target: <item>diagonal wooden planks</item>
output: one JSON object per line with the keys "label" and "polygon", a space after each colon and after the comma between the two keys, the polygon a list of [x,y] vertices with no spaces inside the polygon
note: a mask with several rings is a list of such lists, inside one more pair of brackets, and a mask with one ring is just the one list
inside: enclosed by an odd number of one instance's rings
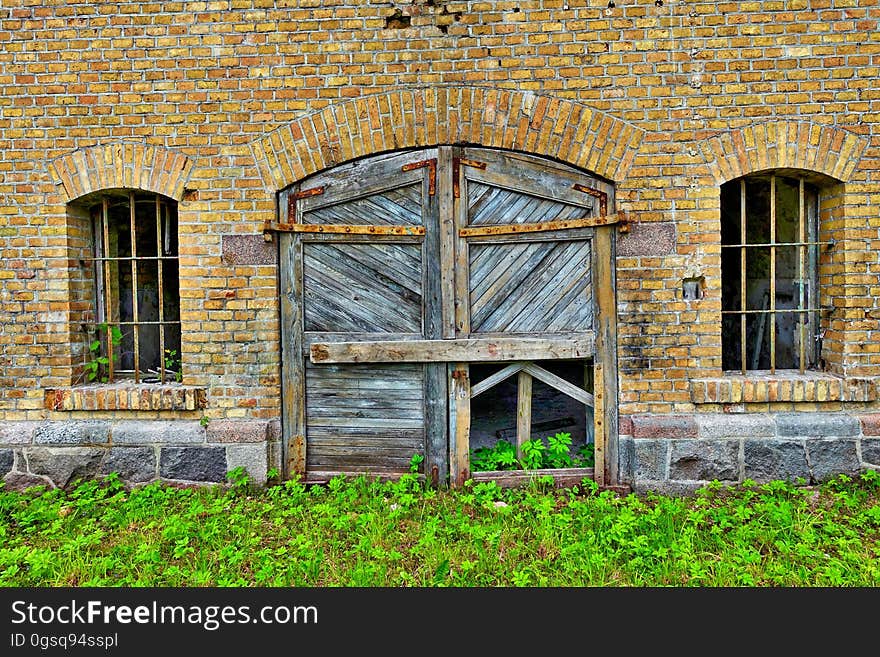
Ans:
{"label": "diagonal wooden planks", "polygon": [[419,183],[384,191],[381,193],[315,208],[302,213],[302,224],[313,224],[380,225],[422,225],[422,185]]}
{"label": "diagonal wooden planks", "polygon": [[304,293],[304,323],[306,331],[361,332],[421,332],[422,321],[421,264],[421,245],[393,244],[338,244],[306,243],[303,249]]}
{"label": "diagonal wooden planks", "polygon": [[534,242],[530,243],[474,245],[470,246],[470,283],[471,327],[473,332],[506,332],[517,333],[587,331],[592,330],[592,313],[590,247],[588,240],[565,242]]}
{"label": "diagonal wooden planks", "polygon": [[472,226],[479,225],[491,225],[505,223],[533,223],[547,221],[592,217],[591,209],[567,204],[515,191],[476,182],[468,182],[468,224]]}

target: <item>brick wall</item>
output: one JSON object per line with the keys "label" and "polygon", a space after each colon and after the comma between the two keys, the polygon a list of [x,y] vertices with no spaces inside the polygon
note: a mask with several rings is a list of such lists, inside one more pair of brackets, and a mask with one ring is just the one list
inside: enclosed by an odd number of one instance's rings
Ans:
{"label": "brick wall", "polygon": [[[179,201],[183,383],[206,397],[205,408],[181,411],[161,405],[126,411],[125,418],[270,419],[280,414],[277,271],[274,256],[260,245],[262,223],[274,216],[276,191],[304,176],[354,157],[403,147],[462,141],[522,150],[567,161],[616,182],[618,210],[626,212],[633,229],[618,242],[620,412],[625,415],[722,410],[725,404],[752,404],[747,410],[793,410],[796,400],[834,411],[843,402],[872,403],[872,378],[880,374],[880,259],[880,7],[875,0],[763,0],[719,2],[641,0],[504,2],[263,0],[95,3],[64,0],[8,0],[0,9],[0,176],[0,419],[37,421],[73,417],[45,401],[45,391],[76,383],[86,351],[81,326],[89,312],[80,255],[87,245],[75,201],[93,191],[115,186],[148,189]],[[837,180],[822,206],[822,231],[839,245],[823,264],[823,303],[833,307],[826,329],[827,367],[864,393],[830,399],[711,396],[707,391],[721,374],[719,184],[752,171],[774,167],[811,169]],[[681,289],[685,277],[704,281],[704,298],[685,301]]]}

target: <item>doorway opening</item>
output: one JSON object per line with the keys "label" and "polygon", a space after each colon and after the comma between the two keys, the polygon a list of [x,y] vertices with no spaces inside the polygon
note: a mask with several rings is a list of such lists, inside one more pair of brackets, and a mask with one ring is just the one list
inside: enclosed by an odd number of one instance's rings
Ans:
{"label": "doorway opening", "polygon": [[[531,378],[530,427],[529,439],[540,440],[547,446],[553,438],[563,434],[562,440],[570,439],[569,454],[571,462],[566,465],[592,467],[592,453],[594,442],[594,425],[593,408],[537,378]],[[478,456],[486,450],[507,448],[498,442],[508,443],[515,452],[517,444],[518,422],[518,410],[521,396],[518,376],[511,376],[471,399],[470,451]],[[592,360],[535,360],[535,365],[588,393],[593,394]],[[502,371],[508,363],[476,363],[470,365],[471,382],[475,387]],[[479,465],[480,459],[476,458],[472,465]]]}

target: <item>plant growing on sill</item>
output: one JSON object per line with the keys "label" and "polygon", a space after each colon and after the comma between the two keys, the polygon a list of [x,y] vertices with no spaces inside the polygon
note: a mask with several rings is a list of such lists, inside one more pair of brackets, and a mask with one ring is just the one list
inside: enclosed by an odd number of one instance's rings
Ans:
{"label": "plant growing on sill", "polygon": [[170,349],[165,349],[164,366],[167,371],[173,374],[176,382],[182,382],[181,360],[176,350]]}
{"label": "plant growing on sill", "polygon": [[571,434],[567,432],[559,432],[546,438],[546,442],[540,438],[527,440],[522,445],[522,458],[517,458],[514,445],[503,439],[497,441],[494,447],[481,447],[471,451],[470,456],[471,471],[554,469],[576,467],[594,467],[594,445],[590,443],[583,444],[573,456],[571,452],[572,444]]}
{"label": "plant growing on sill", "polygon": [[[110,357],[102,354],[102,342],[100,337],[93,340],[89,343],[89,349],[90,359],[84,364],[84,372],[87,380],[90,382],[97,380],[101,382],[107,382],[108,378],[108,374],[111,362]],[[121,343],[123,336],[122,332],[117,326],[102,322],[95,327],[98,332],[109,333],[109,338],[113,347],[117,346]]]}

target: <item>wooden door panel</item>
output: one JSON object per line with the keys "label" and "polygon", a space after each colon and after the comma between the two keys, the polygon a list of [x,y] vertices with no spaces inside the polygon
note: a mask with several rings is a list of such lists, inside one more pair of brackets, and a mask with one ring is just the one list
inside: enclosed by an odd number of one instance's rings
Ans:
{"label": "wooden door panel", "polygon": [[306,364],[306,410],[307,470],[347,470],[354,466],[370,471],[405,471],[413,454],[425,452],[425,404],[423,386],[423,364],[311,365]]}
{"label": "wooden door panel", "polygon": [[589,240],[565,242],[539,242],[516,244],[475,244],[470,247],[470,276],[471,331],[475,333],[497,332],[520,333],[573,332],[588,332],[593,330],[591,270],[591,252]]}
{"label": "wooden door panel", "polygon": [[[331,208],[340,204],[352,202],[359,208],[371,203],[364,199],[387,194],[389,201],[396,201],[402,207],[412,207],[410,201],[397,197],[422,198],[424,192],[430,193],[431,162],[436,156],[436,149],[420,150],[385,154],[366,161],[362,160],[340,165],[312,177],[298,187],[301,198],[296,201],[301,223],[310,223],[309,215],[314,216],[324,208]],[[373,199],[381,206],[387,201]],[[332,217],[332,210],[328,210],[328,216]]]}
{"label": "wooden door panel", "polygon": [[[445,147],[388,154],[335,167],[281,193],[283,213],[275,227],[288,233],[282,243],[282,266],[288,273],[282,304],[286,353],[283,367],[289,472],[302,472],[316,481],[338,472],[407,473],[413,454],[425,455],[422,473],[433,480],[466,472],[469,399],[466,389],[469,363],[574,358],[589,366],[596,358],[597,331],[610,307],[596,280],[614,286],[607,268],[597,268],[595,248],[600,232],[616,219],[605,214],[614,187],[562,165],[530,156],[492,149]],[[525,381],[532,375],[526,362],[518,376]]]}
{"label": "wooden door panel", "polygon": [[[556,205],[562,212],[574,215],[568,218],[584,218],[599,215],[602,208],[597,196],[582,190],[595,188],[605,195],[610,188],[570,169],[546,160],[540,161],[533,157],[513,153],[477,148],[468,148],[463,150],[461,172],[467,180],[469,204],[476,204],[481,208],[494,199],[494,203],[505,195],[505,191],[520,198],[517,203],[533,203],[539,215],[551,212],[551,206]],[[489,212],[479,211],[481,219],[493,221]],[[520,216],[527,217],[529,212],[523,212]]]}

